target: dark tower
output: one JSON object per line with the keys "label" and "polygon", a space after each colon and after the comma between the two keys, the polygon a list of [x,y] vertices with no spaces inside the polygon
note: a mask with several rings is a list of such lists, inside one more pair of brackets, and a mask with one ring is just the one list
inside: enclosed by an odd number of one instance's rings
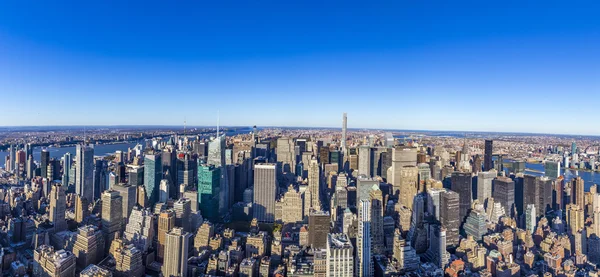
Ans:
{"label": "dark tower", "polygon": [[453,172],[451,179],[451,190],[456,192],[459,196],[459,219],[461,223],[465,221],[466,217],[468,216],[468,212],[471,207],[472,195],[472,178],[471,173],[457,172]]}
{"label": "dark tower", "polygon": [[484,163],[484,171],[488,171],[492,169],[493,167],[492,161],[493,149],[493,140],[485,140],[485,144]]}

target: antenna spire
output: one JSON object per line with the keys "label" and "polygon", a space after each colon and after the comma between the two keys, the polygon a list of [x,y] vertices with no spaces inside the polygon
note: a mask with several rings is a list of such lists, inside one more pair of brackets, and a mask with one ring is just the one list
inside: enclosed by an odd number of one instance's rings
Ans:
{"label": "antenna spire", "polygon": [[219,130],[220,112],[218,109],[217,114],[217,127],[216,129],[217,133],[217,137],[219,137]]}

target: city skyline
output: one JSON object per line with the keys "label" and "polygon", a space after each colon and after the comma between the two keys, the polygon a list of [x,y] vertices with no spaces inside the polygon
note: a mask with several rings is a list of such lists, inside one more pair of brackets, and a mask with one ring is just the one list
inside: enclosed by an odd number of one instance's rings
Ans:
{"label": "city skyline", "polygon": [[342,6],[322,2],[316,10],[312,1],[304,4],[270,3],[261,5],[239,4],[233,8],[211,4],[185,3],[177,7],[148,3],[135,12],[128,10],[130,4],[96,5],[87,3],[47,5],[24,7],[14,3],[4,3],[0,13],[0,83],[4,102],[47,107],[24,112],[21,105],[5,105],[0,114],[3,126],[106,125],[178,125],[186,121],[189,126],[213,125],[220,108],[222,125],[332,127],[340,125],[340,113],[349,112],[348,127],[405,130],[465,130],[481,132],[510,132],[597,135],[591,109],[585,109],[585,103],[595,102],[599,85],[596,79],[599,20],[593,14],[595,2],[588,7],[549,2],[543,6],[516,2],[425,5],[421,3],[393,3],[384,9],[376,4],[352,3]]}

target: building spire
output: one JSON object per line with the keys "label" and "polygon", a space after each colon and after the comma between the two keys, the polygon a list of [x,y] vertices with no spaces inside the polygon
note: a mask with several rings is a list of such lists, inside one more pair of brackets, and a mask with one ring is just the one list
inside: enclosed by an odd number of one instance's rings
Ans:
{"label": "building spire", "polygon": [[219,130],[220,112],[218,109],[217,114],[217,119],[216,134],[217,139],[219,136]]}

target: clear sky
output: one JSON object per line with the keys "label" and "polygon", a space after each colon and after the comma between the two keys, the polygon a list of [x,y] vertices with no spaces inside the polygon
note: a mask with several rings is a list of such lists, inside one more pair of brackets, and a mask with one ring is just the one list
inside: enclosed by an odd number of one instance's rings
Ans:
{"label": "clear sky", "polygon": [[0,1],[0,126],[23,125],[181,125],[186,118],[188,125],[214,125],[220,109],[221,125],[298,126],[341,126],[342,112],[348,112],[348,127],[435,130],[505,131],[586,134],[600,134],[598,111],[600,103],[600,1],[293,1]]}

